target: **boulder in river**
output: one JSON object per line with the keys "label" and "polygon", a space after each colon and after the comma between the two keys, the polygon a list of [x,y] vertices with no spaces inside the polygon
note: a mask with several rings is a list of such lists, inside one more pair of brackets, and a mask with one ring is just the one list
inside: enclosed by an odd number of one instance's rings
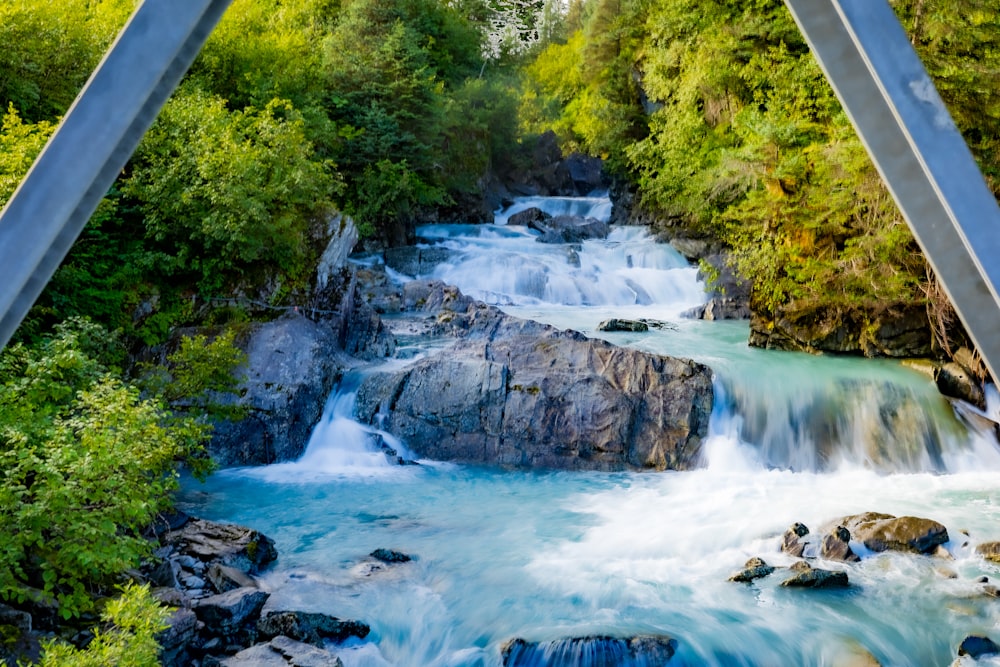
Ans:
{"label": "boulder in river", "polygon": [[326,614],[295,611],[272,611],[264,614],[257,622],[256,627],[261,636],[269,639],[279,636],[286,636],[293,639],[319,646],[323,645],[324,640],[342,642],[352,637],[363,639],[370,633],[370,627],[365,623],[353,620],[343,620]]}
{"label": "boulder in river", "polygon": [[612,318],[603,321],[598,324],[597,330],[607,332],[645,332],[649,330],[649,324],[638,320],[633,320]]}
{"label": "boulder in river", "polygon": [[438,302],[437,321],[460,338],[446,352],[421,360],[401,370],[377,372],[367,377],[358,390],[356,416],[365,423],[379,423],[422,457],[521,468],[534,467],[585,470],[684,470],[697,465],[712,406],[711,370],[696,362],[646,353],[506,315],[499,310],[450,291],[431,287],[423,303]]}
{"label": "boulder in river", "polygon": [[949,539],[947,530],[942,524],[929,519],[909,516],[897,517],[887,514],[869,512],[842,518],[838,523],[847,528],[852,536],[873,552],[898,551],[927,554],[934,552],[939,545],[946,543]]}
{"label": "boulder in river", "polygon": [[327,650],[285,637],[279,636],[266,643],[257,644],[226,658],[207,660],[203,663],[206,667],[217,665],[221,667],[343,667],[342,661]]}
{"label": "boulder in river", "polygon": [[755,557],[748,560],[742,569],[729,577],[728,581],[743,583],[749,583],[757,579],[768,576],[774,572],[776,568],[768,564],[763,559]]}
{"label": "boulder in river", "polygon": [[549,219],[533,223],[532,228],[542,232],[541,236],[537,237],[536,241],[543,243],[579,243],[585,240],[606,238],[610,231],[608,224],[593,218],[585,218],[569,215],[560,215]]}
{"label": "boulder in river", "polygon": [[507,221],[507,225],[526,226],[543,231],[535,226],[538,223],[549,219],[553,216],[536,207],[531,207],[521,211],[510,215]]}
{"label": "boulder in river", "polygon": [[987,560],[997,563],[1000,563],[1000,541],[991,541],[978,544],[975,549],[976,553],[980,555]]}
{"label": "boulder in river", "polygon": [[981,657],[1000,653],[1000,646],[990,638],[983,636],[972,635],[965,637],[958,648],[958,655],[971,657],[977,660]]}
{"label": "boulder in river", "polygon": [[660,635],[642,635],[628,638],[618,638],[606,636],[579,637],[545,642],[531,642],[518,638],[508,641],[501,649],[503,667],[636,667],[650,665],[667,665],[676,653],[677,641],[669,637]]}
{"label": "boulder in river", "polygon": [[806,538],[810,531],[803,523],[796,522],[786,530],[782,537],[781,551],[795,557],[803,557],[808,541]]}
{"label": "boulder in river", "polygon": [[825,559],[846,562],[857,562],[861,559],[854,553],[849,544],[851,537],[850,531],[843,526],[838,525],[828,532],[822,539],[820,546],[820,556]]}
{"label": "boulder in river", "polygon": [[814,568],[803,561],[795,564],[792,568],[793,575],[781,583],[781,587],[812,588],[845,588],[849,586],[848,575],[842,571],[836,571]]}

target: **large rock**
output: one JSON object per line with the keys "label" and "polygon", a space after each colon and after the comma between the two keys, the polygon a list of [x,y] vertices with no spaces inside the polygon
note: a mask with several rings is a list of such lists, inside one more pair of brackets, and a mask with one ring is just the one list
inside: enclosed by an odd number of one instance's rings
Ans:
{"label": "large rock", "polygon": [[531,227],[542,232],[535,240],[542,243],[579,243],[585,240],[606,238],[610,231],[608,224],[593,218],[586,218],[570,215],[559,215],[543,221],[533,223]]}
{"label": "large rock", "polygon": [[841,571],[833,571],[815,568],[804,562],[797,562],[792,568],[793,575],[779,584],[783,587],[824,589],[829,588],[845,588],[849,586],[849,582],[847,574]]}
{"label": "large rock", "polygon": [[760,578],[766,577],[773,573],[776,568],[768,564],[763,559],[755,557],[748,560],[742,569],[729,577],[728,581],[732,582],[749,583]]}
{"label": "large rock", "polygon": [[285,637],[276,637],[269,642],[256,645],[237,653],[233,656],[212,662],[206,661],[205,665],[214,664],[223,667],[343,667],[342,661],[327,650]]}
{"label": "large rock", "polygon": [[211,634],[223,636],[235,633],[248,624],[255,623],[270,594],[255,588],[242,588],[196,600],[193,605],[193,610],[199,620],[203,622]]}
{"label": "large rock", "polygon": [[669,637],[653,635],[644,635],[628,638],[619,638],[604,636],[581,637],[544,642],[531,642],[518,638],[508,641],[501,649],[503,667],[630,667],[667,665],[676,653],[677,641]]}
{"label": "large rock", "polygon": [[325,400],[342,371],[337,354],[340,347],[335,330],[328,325],[319,324],[298,313],[291,312],[276,320],[253,326],[245,346],[248,362],[244,370],[239,404],[249,412],[241,421],[217,423],[208,449],[215,461],[222,466],[262,464],[299,458],[314,426],[320,418]]}
{"label": "large rock", "polygon": [[983,411],[986,407],[985,393],[979,380],[960,364],[954,361],[946,363],[935,369],[934,379],[939,391],[944,395],[952,398],[956,398],[974,405]]}
{"label": "large rock", "polygon": [[177,553],[195,558],[206,563],[212,562],[234,568],[244,573],[255,573],[278,557],[273,540],[258,531],[238,525],[218,523],[202,519],[193,519],[177,530],[168,532],[162,539],[163,543],[174,547]]}
{"label": "large rock", "polygon": [[536,207],[530,207],[522,211],[510,215],[507,220],[507,225],[522,226],[532,226],[539,222],[543,222],[551,218],[551,215]]}
{"label": "large rock", "polygon": [[423,457],[517,467],[608,470],[689,469],[696,465],[707,429],[712,399],[711,371],[702,364],[618,347],[579,334],[512,317],[449,288],[430,283],[421,299],[426,308],[440,303],[436,317],[443,330],[461,337],[446,353],[419,361],[401,371],[374,373],[364,381],[358,391],[357,418],[368,423],[378,423]]}
{"label": "large rock", "polygon": [[351,637],[364,638],[369,634],[371,628],[365,623],[353,620],[342,620],[325,614],[294,611],[270,611],[257,621],[257,629],[263,637],[268,638],[279,636],[286,636],[296,640],[322,646],[324,640],[342,642]]}
{"label": "large rock", "polygon": [[198,619],[195,613],[190,609],[174,609],[167,621],[167,627],[156,635],[156,640],[160,647],[160,663],[166,666],[183,664],[188,645],[196,638],[198,629]]}
{"label": "large rock", "polygon": [[[750,282],[738,277],[730,266],[727,255],[723,253],[714,253],[707,256],[700,257],[703,263],[698,275],[700,279],[706,281],[709,300],[704,304],[685,311],[681,316],[693,319],[714,320],[741,319],[749,319],[751,315],[750,305]],[[677,245],[678,241],[671,241],[671,245]],[[687,247],[681,243],[680,247]]]}
{"label": "large rock", "polygon": [[405,275],[415,277],[430,274],[439,263],[446,262],[451,256],[451,251],[444,247],[435,247],[406,246],[384,250],[385,266]]}
{"label": "large rock", "polygon": [[777,313],[769,314],[756,308],[751,316],[749,341],[752,346],[770,349],[861,354],[870,357],[886,357],[901,358],[930,356],[932,352],[931,331],[924,306],[900,304],[876,314],[810,302],[795,302],[781,307]]}
{"label": "large rock", "polygon": [[837,523],[846,528],[854,538],[873,552],[898,551],[927,554],[935,551],[938,546],[948,541],[949,537],[946,529],[942,524],[929,519],[909,516],[899,517],[881,513],[870,512],[862,514],[846,516]]}

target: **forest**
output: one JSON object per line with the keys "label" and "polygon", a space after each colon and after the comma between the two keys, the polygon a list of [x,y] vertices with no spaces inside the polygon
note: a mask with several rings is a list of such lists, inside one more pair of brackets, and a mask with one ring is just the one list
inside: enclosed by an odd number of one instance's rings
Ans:
{"label": "forest", "polygon": [[[42,665],[104,665],[129,654],[137,665],[155,664],[155,639],[163,615],[143,589],[128,585],[119,605],[97,604],[146,553],[141,529],[168,507],[181,463],[208,475],[204,444],[210,433],[211,393],[231,389],[242,357],[233,340],[242,325],[271,311],[308,302],[328,220],[338,211],[353,218],[367,250],[407,244],[420,221],[483,221],[490,180],[525,167],[540,136],[554,130],[562,150],[600,157],[614,182],[635,195],[633,217],[648,221],[661,236],[709,239],[727,248],[735,271],[752,282],[752,308],[767,317],[819,308],[848,315],[863,326],[896,307],[927,308],[941,355],[967,342],[949,304],[781,0],[235,0],[0,360],[0,572],[0,598],[54,604],[67,621],[91,625],[100,614],[113,625],[84,651],[55,640],[46,646]],[[137,3],[132,0],[4,0],[0,7],[0,204],[8,199]],[[894,7],[996,194],[1000,189],[1000,6],[984,0],[894,0]],[[211,331],[179,340],[177,331]]]}

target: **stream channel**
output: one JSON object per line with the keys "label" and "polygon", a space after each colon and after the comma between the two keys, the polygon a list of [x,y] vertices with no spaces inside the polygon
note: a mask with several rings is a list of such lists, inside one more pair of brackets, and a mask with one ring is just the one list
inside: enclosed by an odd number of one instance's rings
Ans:
{"label": "stream channel", "polygon": [[[714,369],[716,400],[701,468],[692,472],[642,473],[517,472],[428,461],[418,466],[394,466],[370,447],[369,428],[352,421],[352,375],[335,392],[300,462],[220,471],[203,484],[186,479],[179,506],[192,514],[251,526],[276,539],[280,559],[261,578],[274,606],[364,620],[373,628],[367,639],[336,650],[347,667],[497,667],[503,643],[515,636],[538,642],[593,635],[668,634],[679,642],[673,665],[832,665],[861,645],[884,665],[948,665],[965,635],[988,634],[1000,641],[1000,600],[983,595],[979,576],[1000,579],[1000,568],[974,554],[976,543],[1000,539],[1000,452],[993,438],[965,429],[928,377],[897,362],[776,352],[748,348],[746,322],[687,320],[679,313],[707,299],[696,271],[668,245],[654,243],[642,228],[615,228],[607,240],[583,242],[571,264],[566,246],[535,243],[533,231],[504,224],[509,210],[493,225],[436,225],[419,229],[420,237],[453,249],[453,260],[436,268],[434,276],[511,313],[646,351],[696,359]],[[815,530],[832,519],[866,511],[927,517],[948,527],[952,560],[894,553],[871,554],[855,543],[863,562],[820,566],[846,570],[852,585],[844,591],[786,590],[775,575],[749,585],[726,582],[753,555],[780,566],[794,561],[780,552],[780,535],[796,520]],[[611,207],[605,197],[520,200],[513,210],[531,205],[607,218]],[[668,326],[643,333],[598,333],[597,323],[611,317],[660,319]],[[415,560],[366,576],[365,556],[381,546],[410,554]],[[398,364],[425,352],[434,342],[400,338]],[[587,667],[587,655],[560,664]],[[386,437],[403,454],[407,445]]]}

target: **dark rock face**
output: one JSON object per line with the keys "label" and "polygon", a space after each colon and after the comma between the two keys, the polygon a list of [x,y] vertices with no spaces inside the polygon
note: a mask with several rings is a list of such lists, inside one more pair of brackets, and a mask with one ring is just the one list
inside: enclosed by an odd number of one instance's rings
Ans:
{"label": "dark rock face", "polygon": [[279,636],[285,636],[295,640],[322,647],[324,639],[341,643],[351,637],[364,638],[370,633],[369,625],[358,621],[342,620],[325,614],[294,611],[270,611],[257,621],[257,630],[267,640]]}
{"label": "dark rock face", "polygon": [[449,249],[442,247],[430,247],[407,246],[387,249],[384,253],[385,266],[408,276],[416,277],[430,274],[438,264],[445,262],[450,258],[451,254]]}
{"label": "dark rock face", "polygon": [[914,517],[897,517],[885,514],[870,512],[868,513],[845,517],[838,523],[847,528],[854,537],[872,551],[879,552],[890,550],[925,554],[933,552],[938,546],[948,541],[949,537],[946,529],[942,524],[929,519]]}
{"label": "dark rock face", "polygon": [[600,636],[565,639],[548,642],[530,642],[519,638],[508,641],[501,649],[503,667],[630,667],[667,665],[676,653],[677,641],[669,637],[648,635],[625,638]]}
{"label": "dark rock face", "polygon": [[762,558],[755,557],[748,560],[742,569],[729,577],[728,581],[743,583],[749,583],[757,579],[768,576],[774,572],[776,568],[767,564]]}
{"label": "dark rock face", "polygon": [[541,236],[537,237],[536,241],[543,243],[579,243],[588,239],[606,238],[610,231],[607,223],[591,218],[584,218],[577,216],[562,215],[541,221],[534,222],[531,227],[541,232]]}
{"label": "dark rock face", "polygon": [[694,319],[715,320],[738,319],[747,319],[751,318],[750,301],[750,283],[736,276],[732,268],[728,265],[727,256],[722,253],[715,253],[707,256],[699,256],[711,269],[713,275],[709,275],[703,270],[699,270],[699,278],[703,280],[715,279],[708,288],[709,298],[707,303],[684,312],[682,316]]}
{"label": "dark rock face", "polygon": [[471,300],[456,290],[429,283],[421,298],[425,308],[435,312],[441,331],[450,331],[461,338],[447,353],[420,361],[400,371],[373,374],[364,381],[358,392],[357,417],[368,424],[383,418],[382,427],[402,439],[423,457],[516,467],[607,470],[688,469],[696,466],[712,406],[711,371],[701,364],[617,347],[570,332],[507,316],[497,309]]}
{"label": "dark rock face", "polygon": [[801,304],[793,303],[783,307],[780,311],[770,316],[756,309],[751,316],[750,345],[770,349],[861,354],[871,357],[892,357],[897,358],[930,356],[932,352],[931,332],[925,309],[918,306],[899,305],[881,314],[874,315],[815,304]]}
{"label": "dark rock face", "polygon": [[222,635],[234,634],[247,624],[255,621],[270,594],[255,588],[239,588],[227,592],[197,600],[194,604],[193,609],[199,620],[212,629]]}
{"label": "dark rock face", "polygon": [[781,587],[812,588],[844,588],[849,586],[848,575],[843,571],[833,571],[813,568],[804,562],[799,562],[792,567],[793,575],[781,583]]}

